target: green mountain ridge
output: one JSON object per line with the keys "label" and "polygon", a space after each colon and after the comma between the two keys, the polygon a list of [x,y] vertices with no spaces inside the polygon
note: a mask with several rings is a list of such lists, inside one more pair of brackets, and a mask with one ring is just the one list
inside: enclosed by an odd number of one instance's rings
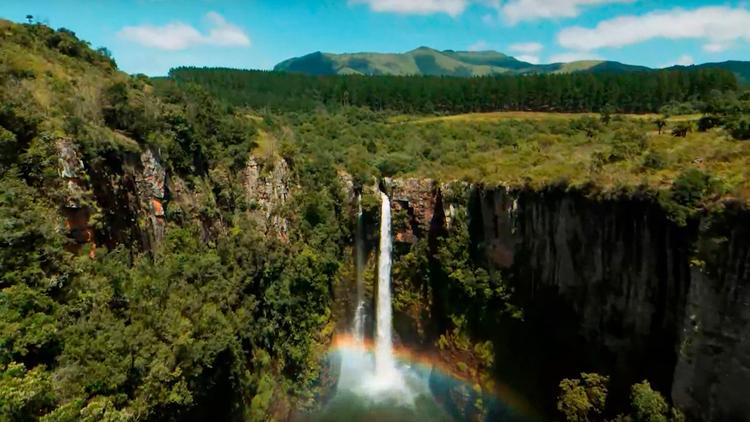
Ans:
{"label": "green mountain ridge", "polygon": [[[365,52],[340,54],[317,52],[283,61],[275,66],[273,70],[317,75],[345,75],[350,74],[373,75],[395,75],[399,76],[416,75],[467,77],[506,74],[552,73],[568,73],[581,71],[592,72],[622,72],[655,70],[645,66],[631,65],[613,61],[587,60],[564,63],[534,64],[522,61],[508,55],[493,50],[479,51],[436,50],[425,46],[403,53],[379,53]],[[719,68],[732,71],[744,85],[750,82],[750,62],[742,61],[728,61],[719,63],[708,63],[690,66],[696,68]],[[669,69],[680,68],[685,66],[674,66]]]}

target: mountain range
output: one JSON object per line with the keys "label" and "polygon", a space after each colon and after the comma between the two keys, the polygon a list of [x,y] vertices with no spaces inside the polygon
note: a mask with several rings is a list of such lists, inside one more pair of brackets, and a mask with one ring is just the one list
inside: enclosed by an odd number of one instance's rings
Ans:
{"label": "mountain range", "polygon": [[[505,75],[536,73],[565,73],[581,71],[594,72],[618,72],[654,70],[645,66],[631,65],[613,61],[591,60],[546,64],[533,64],[496,51],[463,51],[445,50],[441,51],[427,47],[421,47],[404,53],[350,53],[340,54],[317,52],[283,61],[275,66],[273,70],[319,75],[346,75],[350,74],[373,75],[422,75],[468,77],[507,74]],[[742,83],[750,83],[750,61],[728,61],[720,63],[708,63],[690,66],[694,68],[722,68],[734,72]],[[674,66],[671,68],[684,68],[684,66]]]}

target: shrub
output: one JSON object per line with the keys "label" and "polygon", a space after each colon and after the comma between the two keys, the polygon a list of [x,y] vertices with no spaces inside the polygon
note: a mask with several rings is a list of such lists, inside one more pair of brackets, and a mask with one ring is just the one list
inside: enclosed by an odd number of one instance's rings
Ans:
{"label": "shrub", "polygon": [[573,422],[598,420],[604,411],[608,392],[609,377],[600,375],[593,373],[581,373],[581,379],[564,379],[559,383],[560,392],[558,396],[557,407],[558,411],[563,415],[566,421]]}
{"label": "shrub", "polygon": [[633,413],[630,419],[635,422],[684,422],[684,417],[678,409],[670,407],[664,398],[659,392],[652,389],[648,381],[644,381],[631,387],[631,405]]}
{"label": "shrub", "polygon": [[750,116],[746,115],[742,115],[731,118],[726,122],[725,127],[733,138],[739,140],[750,140]]}
{"label": "shrub", "polygon": [[685,171],[674,181],[672,189],[672,197],[679,204],[692,207],[697,206],[704,196],[710,191],[711,185],[711,177],[698,169],[692,168]]}
{"label": "shrub", "polygon": [[655,151],[649,151],[643,156],[642,166],[647,169],[658,170],[664,168],[666,163],[666,159],[663,154]]}
{"label": "shrub", "polygon": [[718,126],[722,124],[722,119],[717,116],[709,115],[701,117],[698,121],[698,131],[703,132]]}
{"label": "shrub", "polygon": [[688,133],[692,131],[692,125],[688,122],[679,122],[672,130],[672,136],[677,137],[686,137]]}
{"label": "shrub", "polygon": [[17,149],[18,147],[15,135],[11,132],[0,126],[0,173],[4,173],[9,166],[14,162],[17,154]]}
{"label": "shrub", "polygon": [[405,153],[401,152],[394,152],[396,153],[391,153],[382,158],[376,165],[382,176],[389,177],[401,173],[405,173],[412,171],[417,167],[414,159]]}

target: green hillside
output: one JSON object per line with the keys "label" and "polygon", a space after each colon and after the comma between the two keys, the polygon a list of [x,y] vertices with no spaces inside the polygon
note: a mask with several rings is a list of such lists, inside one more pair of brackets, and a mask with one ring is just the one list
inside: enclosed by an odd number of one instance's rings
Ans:
{"label": "green hillside", "polygon": [[[301,57],[288,60],[277,65],[274,70],[304,73],[318,75],[352,74],[373,75],[395,75],[399,76],[412,75],[467,76],[480,76],[507,73],[511,68],[526,67],[527,63],[520,62],[512,58],[493,52],[480,53],[460,52],[442,52],[425,47],[421,47],[403,54],[369,53],[336,54],[317,52]],[[510,63],[510,67],[505,66]]]}
{"label": "green hillside", "polygon": [[[348,75],[352,74],[371,75],[394,75],[398,76],[413,75],[448,76],[466,77],[508,74],[553,73],[568,73],[581,71],[594,72],[626,72],[652,70],[646,66],[631,65],[613,61],[587,60],[564,63],[536,64],[525,62],[496,51],[458,51],[448,50],[440,51],[427,47],[420,47],[414,50],[403,53],[356,53],[338,54],[317,52],[304,56],[289,59],[276,65],[273,70],[318,75]],[[709,63],[692,66],[689,68],[717,68],[732,71],[741,83],[746,84],[750,83],[750,62],[738,61],[728,61],[720,63]],[[675,66],[669,69],[681,68],[683,66]]]}
{"label": "green hillside", "polygon": [[734,73],[740,83],[744,85],[750,85],[750,62],[744,61],[724,61],[726,62],[710,63],[688,66],[673,66],[674,69],[684,68],[691,69],[718,68],[728,70]]}
{"label": "green hillside", "polygon": [[494,51],[456,51],[450,50],[440,51],[427,47],[421,47],[404,53],[356,53],[338,54],[317,52],[300,57],[289,59],[275,66],[274,70],[319,75],[355,74],[370,75],[394,75],[398,76],[413,75],[448,76],[466,77],[505,74],[544,73],[563,73],[586,70],[593,71],[626,71],[649,70],[645,67],[628,65],[616,62],[600,61],[583,61],[538,65],[518,60],[513,57]]}

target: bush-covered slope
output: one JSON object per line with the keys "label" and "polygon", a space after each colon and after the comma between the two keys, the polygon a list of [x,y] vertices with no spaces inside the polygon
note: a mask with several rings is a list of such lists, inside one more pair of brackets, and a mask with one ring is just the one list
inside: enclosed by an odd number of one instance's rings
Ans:
{"label": "bush-covered slope", "polygon": [[332,331],[330,287],[341,265],[347,227],[341,224],[336,170],[323,160],[296,158],[294,174],[284,173],[285,186],[297,186],[309,193],[287,192],[285,205],[274,204],[274,221],[266,222],[260,193],[279,156],[264,146],[260,122],[229,110],[199,90],[162,86],[158,93],[146,80],[120,73],[103,50],[96,53],[69,31],[0,21],[0,306],[0,419],[9,421],[188,420],[263,420],[287,417],[293,409],[308,407],[320,384],[321,360]]}

